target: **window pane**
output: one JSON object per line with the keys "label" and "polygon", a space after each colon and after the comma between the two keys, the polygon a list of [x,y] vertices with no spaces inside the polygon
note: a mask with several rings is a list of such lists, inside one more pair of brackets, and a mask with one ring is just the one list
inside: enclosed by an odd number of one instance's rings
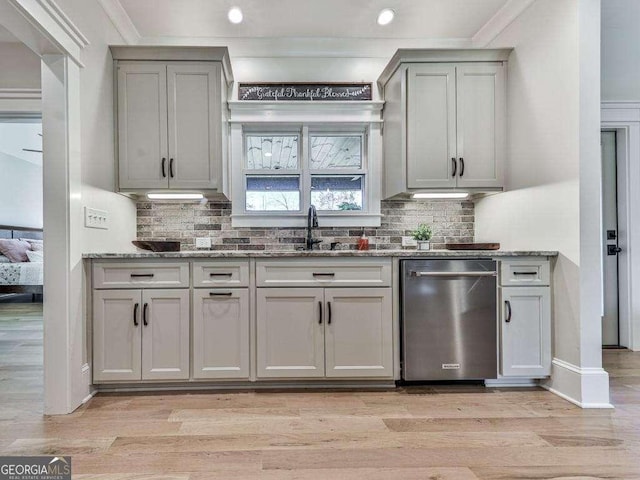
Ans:
{"label": "window pane", "polygon": [[298,137],[294,135],[262,136],[263,135],[246,135],[245,138],[247,157],[247,168],[251,170],[265,169],[269,170],[290,169],[298,169]]}
{"label": "window pane", "polygon": [[298,176],[283,176],[279,177],[271,176],[248,176],[246,179],[246,211],[300,211],[300,180]]}
{"label": "window pane", "polygon": [[311,183],[311,202],[318,210],[333,211],[362,210],[364,178],[364,175],[349,176],[312,176]]}
{"label": "window pane", "polygon": [[311,168],[317,170],[323,169],[344,168],[361,168],[362,164],[362,135],[355,135],[353,136],[311,136]]}

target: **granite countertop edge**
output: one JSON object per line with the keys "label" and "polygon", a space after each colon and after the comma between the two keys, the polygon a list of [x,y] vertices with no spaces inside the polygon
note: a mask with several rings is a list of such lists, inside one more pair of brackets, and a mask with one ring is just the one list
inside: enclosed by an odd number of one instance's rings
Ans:
{"label": "granite countertop edge", "polygon": [[472,250],[464,251],[438,250],[420,251],[413,249],[404,249],[402,250],[373,250],[365,251],[349,250],[285,251],[219,251],[213,250],[166,252],[124,252],[86,253],[81,256],[85,259],[150,259],[159,258],[178,259],[201,258],[330,258],[354,258],[387,257],[413,258],[420,257],[482,257],[486,258],[501,257],[529,257],[533,256],[550,257],[558,257],[558,251],[534,250]]}

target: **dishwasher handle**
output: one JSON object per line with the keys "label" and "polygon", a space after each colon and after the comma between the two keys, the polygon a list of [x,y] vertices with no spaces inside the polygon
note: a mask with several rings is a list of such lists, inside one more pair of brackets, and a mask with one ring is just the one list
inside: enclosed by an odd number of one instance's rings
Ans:
{"label": "dishwasher handle", "polygon": [[450,272],[446,271],[442,272],[434,271],[435,272],[427,271],[429,272],[421,271],[410,271],[408,276],[415,277],[493,277],[497,276],[497,271],[476,271],[454,272]]}

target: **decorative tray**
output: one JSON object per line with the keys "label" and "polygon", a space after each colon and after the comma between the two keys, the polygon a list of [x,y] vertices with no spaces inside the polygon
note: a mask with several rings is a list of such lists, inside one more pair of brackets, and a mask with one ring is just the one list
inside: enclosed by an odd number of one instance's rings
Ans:
{"label": "decorative tray", "polygon": [[448,250],[500,250],[500,243],[447,243],[444,247]]}
{"label": "decorative tray", "polygon": [[141,249],[150,251],[155,252],[175,252],[180,251],[180,242],[176,241],[145,241],[135,240],[131,242],[135,246]]}

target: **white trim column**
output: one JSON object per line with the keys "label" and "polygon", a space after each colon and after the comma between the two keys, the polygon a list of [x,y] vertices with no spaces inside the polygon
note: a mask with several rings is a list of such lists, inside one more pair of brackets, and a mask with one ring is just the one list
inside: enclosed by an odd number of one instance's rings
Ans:
{"label": "white trim column", "polygon": [[81,193],[80,160],[80,110],[79,67],[63,55],[42,55],[42,89],[44,197],[44,244],[46,261],[44,267],[44,356],[45,414],[64,414],[73,411],[88,393],[88,385],[82,387],[81,355],[82,349],[82,305],[75,300],[78,296],[71,294],[82,290],[82,266],[80,245]]}

